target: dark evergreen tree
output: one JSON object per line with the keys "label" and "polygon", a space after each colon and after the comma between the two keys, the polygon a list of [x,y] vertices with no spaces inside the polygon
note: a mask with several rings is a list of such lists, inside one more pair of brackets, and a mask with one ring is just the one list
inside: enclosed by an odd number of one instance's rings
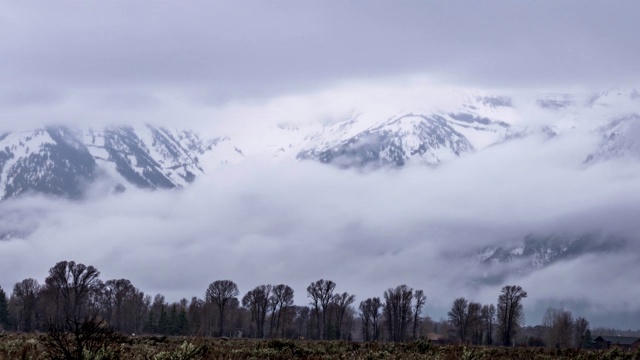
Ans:
{"label": "dark evergreen tree", "polygon": [[10,326],[9,320],[8,303],[8,299],[7,295],[4,290],[0,286],[0,328],[3,329],[8,329]]}

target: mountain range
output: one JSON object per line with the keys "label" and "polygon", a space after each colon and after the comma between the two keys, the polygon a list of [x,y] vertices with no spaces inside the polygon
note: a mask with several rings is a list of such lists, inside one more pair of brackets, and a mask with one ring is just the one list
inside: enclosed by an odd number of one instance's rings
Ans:
{"label": "mountain range", "polygon": [[[0,134],[0,202],[23,195],[35,193],[74,199],[82,198],[88,188],[100,180],[110,191],[121,192],[130,187],[150,189],[168,189],[186,187],[205,173],[215,173],[216,167],[228,164],[247,166],[256,161],[315,161],[340,168],[373,171],[381,168],[398,170],[409,165],[433,167],[525,137],[539,135],[549,139],[558,136],[571,136],[576,129],[585,129],[600,139],[598,145],[583,157],[586,165],[621,157],[640,159],[640,93],[634,89],[615,89],[587,97],[568,94],[544,94],[531,101],[539,115],[553,119],[535,127],[520,121],[526,110],[508,96],[466,94],[463,101],[445,110],[402,111],[392,116],[358,113],[343,119],[323,123],[275,124],[261,133],[260,139],[224,134],[203,134],[183,129],[170,129],[150,124],[142,126],[115,126],[84,128],[51,125],[27,131]],[[504,247],[479,244],[474,256],[480,264],[523,262],[523,269],[534,269],[577,254],[611,251],[622,248],[624,240],[597,242],[590,233],[579,236],[558,238],[554,235],[534,236],[517,241],[516,245]],[[13,231],[4,228],[2,237],[10,238]]]}
{"label": "mountain range", "polygon": [[132,186],[151,189],[166,189],[186,186],[205,173],[224,163],[242,164],[258,154],[266,158],[305,161],[316,161],[344,168],[399,168],[409,165],[436,166],[508,141],[538,133],[554,136],[566,129],[562,135],[570,136],[575,127],[588,125],[571,123],[562,130],[567,118],[588,116],[597,120],[593,131],[601,137],[600,146],[584,156],[587,163],[624,156],[637,158],[640,154],[640,92],[633,90],[616,88],[582,100],[570,94],[547,94],[536,99],[537,107],[547,112],[545,116],[561,120],[538,128],[519,124],[520,110],[508,96],[483,96],[468,94],[458,106],[447,111],[435,110],[403,112],[382,119],[373,114],[356,114],[346,119],[324,124],[277,124],[264,132],[262,142],[219,134],[200,134],[184,129],[169,129],[151,124],[144,126],[113,126],[101,128],[73,128],[52,125],[29,131],[0,134],[0,199],[5,200],[28,192],[75,198],[81,197],[87,186],[98,179],[108,179],[117,191]]}

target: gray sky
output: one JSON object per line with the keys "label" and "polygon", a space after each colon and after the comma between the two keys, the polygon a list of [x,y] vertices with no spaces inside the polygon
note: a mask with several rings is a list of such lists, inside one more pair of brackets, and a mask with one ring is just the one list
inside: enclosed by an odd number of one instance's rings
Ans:
{"label": "gray sky", "polygon": [[[40,122],[148,121],[147,117],[166,122],[216,121],[209,116],[176,118],[193,108],[208,108],[248,99],[262,99],[329,88],[340,82],[390,78],[412,74],[427,74],[433,82],[464,86],[527,88],[579,86],[601,89],[613,86],[637,83],[640,76],[637,65],[640,52],[635,26],[640,5],[633,1],[407,1],[158,1],[150,2],[117,0],[105,2],[57,1],[44,3],[35,1],[3,2],[0,6],[0,96],[1,122]],[[166,98],[180,104],[171,108]]]}

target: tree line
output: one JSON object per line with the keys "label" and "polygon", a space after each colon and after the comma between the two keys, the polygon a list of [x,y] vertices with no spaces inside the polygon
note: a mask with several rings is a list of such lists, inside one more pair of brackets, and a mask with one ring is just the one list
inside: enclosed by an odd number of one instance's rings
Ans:
{"label": "tree line", "polygon": [[391,341],[398,342],[421,338],[430,330],[442,333],[451,341],[473,344],[490,344],[513,345],[516,336],[524,321],[522,301],[528,295],[520,286],[504,286],[496,304],[483,305],[461,298],[455,299],[444,323],[436,325],[422,312],[427,299],[423,291],[403,285],[387,289],[382,296],[365,299],[357,305],[355,295],[337,290],[337,284],[330,280],[321,279],[310,283],[306,290],[309,306],[294,305],[294,290],[286,284],[261,284],[240,297],[237,284],[230,280],[215,280],[205,289],[204,298],[194,297],[169,304],[161,293],[153,296],[144,293],[126,279],[101,280],[99,271],[94,267],[71,261],[60,261],[52,267],[43,284],[31,278],[16,283],[10,295],[0,288],[0,327],[10,331],[24,332],[45,331],[75,331],[88,322],[104,322],[117,332],[124,334],[144,334],[268,338],[340,339],[346,340],[359,339],[367,341]]}

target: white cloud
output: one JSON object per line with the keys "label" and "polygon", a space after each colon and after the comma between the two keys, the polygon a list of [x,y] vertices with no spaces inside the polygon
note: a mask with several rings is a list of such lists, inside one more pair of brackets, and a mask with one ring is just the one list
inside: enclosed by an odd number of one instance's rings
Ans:
{"label": "white cloud", "polygon": [[[340,290],[356,293],[359,300],[380,295],[389,287],[404,283],[426,291],[432,316],[440,317],[455,297],[463,296],[483,302],[495,302],[501,286],[479,286],[474,281],[484,270],[471,256],[477,247],[487,244],[518,243],[528,234],[563,234],[580,235],[592,231],[626,235],[632,250],[640,230],[635,219],[639,201],[635,188],[640,169],[637,163],[609,163],[585,168],[580,161],[585,150],[568,137],[549,140],[531,138],[502,145],[451,163],[438,169],[413,167],[398,171],[360,173],[307,162],[221,167],[184,190],[148,192],[131,189],[120,195],[101,196],[79,203],[33,197],[4,203],[6,211],[28,215],[32,212],[39,214],[37,231],[23,239],[0,242],[0,283],[7,288],[25,277],[45,278],[47,269],[60,260],[73,260],[97,266],[104,279],[126,277],[146,293],[163,293],[171,300],[202,295],[207,285],[218,278],[235,280],[243,292],[263,283],[287,283],[295,289],[297,303],[306,303],[304,290],[309,283],[322,277],[336,281]],[[632,252],[600,257],[587,257],[555,265],[523,277],[514,276],[505,281],[521,284],[530,294],[529,304],[562,299],[585,299],[594,309],[601,306],[639,310],[630,299],[636,295],[626,281],[607,281],[608,277],[620,276],[622,270],[634,274],[637,254]],[[593,292],[589,279],[606,283],[606,291]]]}

